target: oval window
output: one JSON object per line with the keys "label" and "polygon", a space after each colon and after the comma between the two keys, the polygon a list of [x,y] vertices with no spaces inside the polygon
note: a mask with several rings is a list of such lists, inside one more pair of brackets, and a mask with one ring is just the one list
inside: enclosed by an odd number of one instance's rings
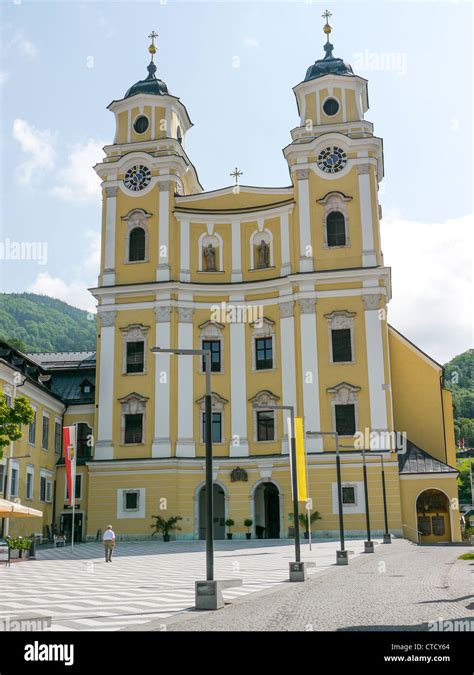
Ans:
{"label": "oval window", "polygon": [[141,134],[145,132],[148,128],[149,124],[148,118],[146,116],[142,115],[135,120],[133,127],[136,133]]}
{"label": "oval window", "polygon": [[323,106],[323,110],[324,112],[327,116],[331,116],[336,115],[339,110],[339,104],[337,100],[333,98],[329,98],[324,102]]}

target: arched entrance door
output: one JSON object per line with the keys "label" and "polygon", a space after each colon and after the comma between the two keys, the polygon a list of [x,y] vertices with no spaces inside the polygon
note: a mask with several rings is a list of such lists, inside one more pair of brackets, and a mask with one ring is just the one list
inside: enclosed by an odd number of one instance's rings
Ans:
{"label": "arched entrance door", "polygon": [[[214,526],[214,539],[225,539],[225,494],[223,488],[219,485],[215,483],[213,485],[213,504]],[[206,535],[206,488],[204,485],[199,492],[199,539],[205,539]]]}
{"label": "arched entrance door", "polygon": [[278,487],[273,483],[267,482],[259,485],[256,489],[254,495],[255,519],[255,527],[257,536],[259,536],[260,528],[264,527],[263,534],[263,538],[269,538],[271,539],[280,537],[280,497]]}
{"label": "arched entrance door", "polygon": [[424,491],[418,496],[416,505],[418,526],[420,543],[451,542],[450,509],[449,501],[446,495],[441,491],[434,489],[429,489]]}

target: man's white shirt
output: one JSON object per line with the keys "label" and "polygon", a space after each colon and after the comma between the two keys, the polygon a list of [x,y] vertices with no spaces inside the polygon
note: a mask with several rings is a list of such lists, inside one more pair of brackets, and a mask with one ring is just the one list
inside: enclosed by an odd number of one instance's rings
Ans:
{"label": "man's white shirt", "polygon": [[103,535],[103,541],[109,541],[115,539],[115,535],[113,531],[114,530],[106,530]]}

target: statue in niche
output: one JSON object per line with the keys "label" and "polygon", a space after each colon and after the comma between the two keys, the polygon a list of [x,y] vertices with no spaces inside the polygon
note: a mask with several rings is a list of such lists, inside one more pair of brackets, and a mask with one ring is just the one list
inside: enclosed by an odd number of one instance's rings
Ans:
{"label": "statue in niche", "polygon": [[217,271],[216,268],[216,252],[214,248],[211,243],[204,248],[203,253],[205,258],[206,264],[206,271],[213,272]]}
{"label": "statue in niche", "polygon": [[263,238],[257,248],[258,255],[257,268],[268,268],[270,265],[270,248],[268,244]]}

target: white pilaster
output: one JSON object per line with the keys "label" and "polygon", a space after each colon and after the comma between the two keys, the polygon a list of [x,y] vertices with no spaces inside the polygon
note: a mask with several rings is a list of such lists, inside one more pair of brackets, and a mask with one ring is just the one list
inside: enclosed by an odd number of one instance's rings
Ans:
{"label": "white pilaster", "polygon": [[300,247],[300,253],[299,272],[305,272],[313,271],[313,260],[311,234],[310,215],[309,188],[309,169],[296,169],[296,175],[298,182],[298,201],[299,223]]}
{"label": "white pilaster", "polygon": [[367,357],[371,424],[371,431],[388,431],[388,426],[386,394],[382,327],[379,312],[381,294],[363,295],[364,307]]}
{"label": "white pilaster", "polygon": [[232,233],[232,269],[231,282],[238,282],[242,281],[242,275],[241,262],[242,258],[241,253],[241,227],[240,222],[236,221],[231,223]]}
{"label": "white pilaster", "polygon": [[[305,428],[306,431],[321,431],[320,418],[319,385],[317,337],[316,322],[316,298],[300,299],[301,352],[303,397]],[[310,437],[306,439],[306,452],[323,452],[323,446],[322,437]]]}
{"label": "white pilaster", "polygon": [[190,234],[189,221],[183,221],[180,222],[180,280],[182,281],[189,282],[191,278],[190,273]]}
{"label": "white pilaster", "polygon": [[376,253],[374,249],[374,234],[373,229],[372,206],[370,183],[371,178],[370,173],[370,164],[359,164],[357,166],[359,185],[360,214],[362,233],[362,255],[363,261],[362,263],[364,267],[377,266]]}
{"label": "white pilaster", "polygon": [[291,273],[290,252],[289,223],[289,217],[288,213],[283,213],[280,218],[280,230],[281,252],[281,276],[289,275]]}
{"label": "white pilaster", "polygon": [[106,200],[105,219],[105,243],[104,270],[102,276],[102,286],[115,285],[115,242],[116,220],[116,199],[117,187],[105,187]]}
{"label": "white pilaster", "polygon": [[[194,403],[193,380],[194,365],[193,359],[197,357],[185,356],[178,356],[178,405],[177,409],[178,423],[178,435],[176,451],[176,456],[185,457],[195,457],[195,445],[193,435],[193,419]],[[193,349],[193,308],[188,308],[178,307],[178,347],[184,349]]]}
{"label": "white pilaster", "polygon": [[[170,355],[156,353],[155,358],[155,398],[154,421],[154,436],[152,446],[152,457],[171,457],[170,426]],[[171,307],[167,306],[155,307],[156,323],[156,346],[163,348],[170,348],[170,329]]]}
{"label": "white pilaster", "polygon": [[114,455],[113,440],[113,415],[114,393],[114,352],[116,311],[103,311],[98,313],[101,322],[100,335],[99,395],[98,406],[98,423],[94,457],[97,460],[112,460]]}
{"label": "white pilaster", "polygon": [[167,281],[170,277],[169,254],[169,196],[170,182],[167,181],[158,183],[159,191],[159,214],[158,219],[159,245],[158,254],[157,281]]}
{"label": "white pilaster", "polygon": [[[297,412],[296,379],[295,337],[294,332],[294,304],[292,300],[279,304],[280,314],[281,367],[282,377],[282,404],[293,406],[296,416]],[[283,433],[282,452],[289,453],[286,418],[288,416],[284,410],[283,421]]]}
{"label": "white pilaster", "polygon": [[[249,456],[249,450],[247,432],[247,399],[246,376],[246,354],[245,331],[245,324],[234,322],[230,324],[230,354],[231,362],[230,367],[231,389],[231,437],[229,451],[230,457],[243,456]],[[231,303],[244,301],[243,297],[240,298],[232,297]]]}

